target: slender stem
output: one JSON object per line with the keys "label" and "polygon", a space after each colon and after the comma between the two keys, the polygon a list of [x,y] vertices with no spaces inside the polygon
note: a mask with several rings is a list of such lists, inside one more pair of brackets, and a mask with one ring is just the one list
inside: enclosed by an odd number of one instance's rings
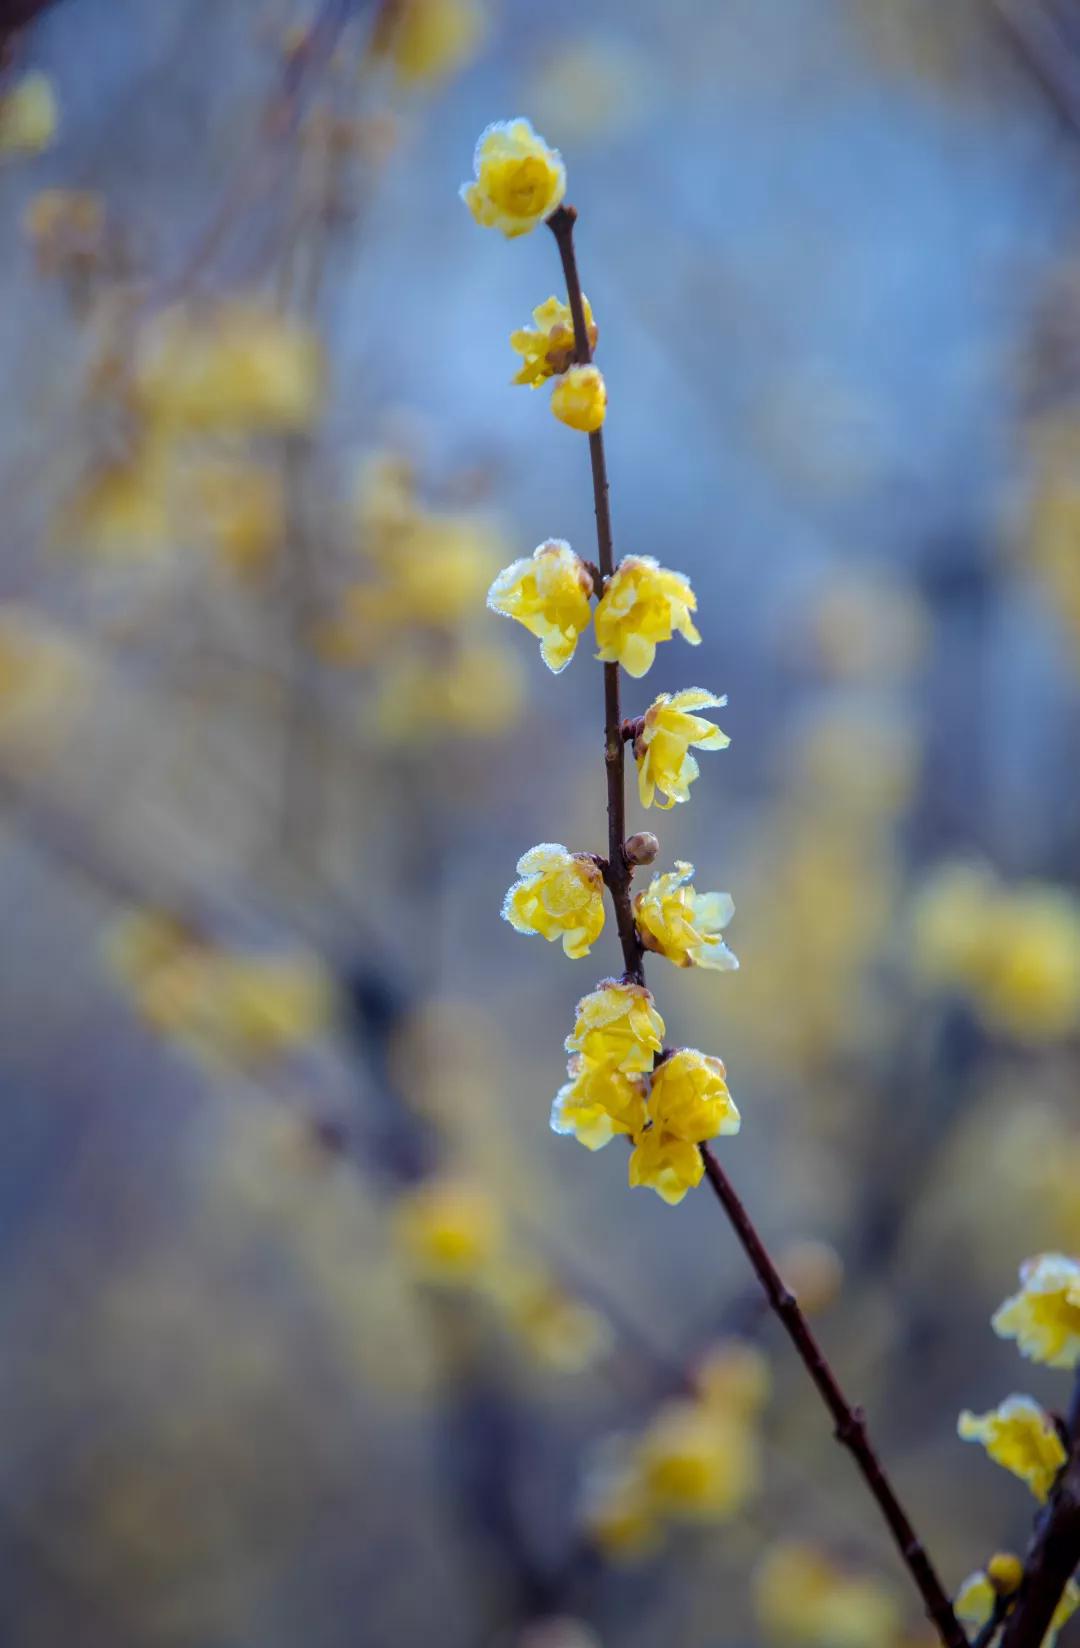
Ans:
{"label": "slender stem", "polygon": [[1027,1556],[1021,1589],[1002,1636],[1000,1648],[1041,1648],[1068,1583],[1080,1565],[1080,1373],[1078,1369],[1067,1422],[1070,1450],[1069,1458],[1036,1525],[1036,1529]]}
{"label": "slender stem", "polygon": [[1012,1601],[1011,1597],[997,1596],[991,1615],[981,1628],[971,1644],[971,1648],[990,1648],[1008,1614]]}
{"label": "slender stem", "polygon": [[[968,1639],[956,1619],[948,1595],[902,1507],[869,1440],[864,1412],[848,1402],[792,1293],[783,1282],[747,1212],[712,1151],[701,1146],[706,1175],[760,1281],[773,1311],[778,1315],[834,1421],[837,1439],[850,1450],[883,1514],[945,1648],[969,1648]],[[604,876],[613,900],[628,979],[644,985],[643,951],[633,916],[630,889],[633,868],[625,854],[624,725],[621,719],[618,665],[605,664],[605,757],[608,796],[609,858]],[[572,206],[562,206],[547,220],[559,249],[574,326],[576,363],[589,364],[592,360],[573,237],[577,214]],[[597,529],[599,571],[604,582],[613,574],[614,565],[606,467],[602,432],[589,435]]]}

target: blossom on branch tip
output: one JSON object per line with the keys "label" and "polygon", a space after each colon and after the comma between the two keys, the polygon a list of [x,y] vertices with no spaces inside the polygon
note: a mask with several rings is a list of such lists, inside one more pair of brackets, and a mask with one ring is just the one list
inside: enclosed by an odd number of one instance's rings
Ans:
{"label": "blossom on branch tip", "polygon": [[595,615],[599,661],[620,664],[632,677],[641,678],[654,662],[657,643],[670,640],[677,630],[691,645],[699,645],[701,638],[690,617],[698,602],[688,581],[683,575],[660,566],[653,557],[625,556],[607,581]]}
{"label": "blossom on branch tip", "polygon": [[563,845],[546,843],[534,847],[517,861],[519,880],[510,887],[503,902],[502,915],[519,933],[540,935],[551,941],[561,938],[565,954],[571,959],[584,958],[603,929],[605,918],[602,873],[594,858],[586,854],[571,854]]}
{"label": "blossom on branch tip", "polygon": [[[976,1570],[963,1582],[954,1600],[954,1609],[958,1619],[964,1624],[980,1630],[992,1617],[999,1595],[1004,1594],[994,1579],[992,1561],[985,1570]],[[1041,1648],[1053,1648],[1060,1631],[1080,1605],[1080,1585],[1071,1579],[1066,1586],[1047,1633],[1043,1638]]]}
{"label": "blossom on branch tip", "polygon": [[551,409],[556,418],[569,427],[588,434],[598,431],[606,420],[607,392],[603,376],[594,364],[571,366],[559,376],[553,388],[551,399]]}
{"label": "blossom on branch tip", "polygon": [[1080,1263],[1062,1254],[1045,1253],[1025,1262],[1020,1268],[1021,1290],[1003,1303],[992,1319],[993,1330],[1001,1337],[1015,1339],[1022,1355],[1053,1367],[1074,1369],[1080,1362]]}
{"label": "blossom on branch tip", "polygon": [[660,694],[646,712],[634,744],[634,752],[637,763],[641,804],[646,808],[653,805],[658,791],[667,798],[655,803],[665,810],[688,799],[690,785],[699,775],[698,762],[689,752],[691,747],[710,750],[727,748],[731,740],[719,729],[693,711],[726,705],[726,697],[714,695],[703,689],[691,688],[672,694]]}
{"label": "blossom on branch tip", "polygon": [[575,1053],[568,1063],[569,1081],[560,1089],[553,1103],[550,1124],[553,1131],[562,1135],[573,1135],[588,1149],[594,1151],[603,1147],[617,1134],[631,1136],[640,1132],[645,1122],[645,1085],[642,1077],[628,1075],[611,1063],[596,1063]]}
{"label": "blossom on branch tip", "polygon": [[643,945],[681,967],[698,966],[716,970],[736,970],[738,960],[722,941],[720,934],[734,913],[734,903],[728,893],[697,893],[690,881],[695,871],[690,863],[676,861],[675,870],[654,877],[648,888],[635,896],[633,903],[634,916]]}
{"label": "blossom on branch tip", "polygon": [[648,1105],[648,1118],[645,1128],[635,1136],[629,1167],[630,1187],[645,1186],[653,1189],[672,1206],[681,1201],[688,1190],[699,1185],[705,1169],[699,1145],[716,1136],[738,1132],[741,1118],[728,1089],[722,1060],[687,1048],[679,1050],[659,1065],[653,1076]]}
{"label": "blossom on branch tip", "polygon": [[[573,318],[569,306],[553,295],[532,311],[534,327],[515,330],[510,337],[511,347],[524,358],[521,368],[512,380],[514,384],[537,388],[551,377],[564,374],[574,363],[575,340]],[[582,300],[589,346],[595,348],[598,332],[588,300],[583,294]]]}
{"label": "blossom on branch tip", "polygon": [[605,979],[578,1003],[574,1030],[564,1043],[568,1053],[580,1053],[593,1064],[610,1065],[627,1074],[643,1073],[651,1069],[655,1057],[662,1049],[665,1024],[655,1007],[652,994],[645,986]]}
{"label": "blossom on branch tip", "polygon": [[501,229],[511,239],[533,230],[556,210],[565,195],[566,173],[560,154],[545,143],[526,118],[490,124],[481,135],[474,156],[475,181],[462,185],[460,195],[479,225]]}
{"label": "blossom on branch tip", "polygon": [[1016,1475],[1028,1485],[1037,1500],[1045,1502],[1056,1477],[1067,1458],[1066,1450],[1053,1420],[1032,1397],[1013,1394],[988,1413],[979,1416],[965,1409],[957,1421],[960,1439],[981,1442],[991,1459]]}
{"label": "blossom on branch tip", "polygon": [[495,612],[513,618],[541,641],[541,657],[552,673],[560,673],[573,657],[579,637],[590,621],[590,601],[594,581],[583,562],[564,540],[549,540],[537,547],[532,556],[516,561],[499,573],[488,591],[487,604]]}

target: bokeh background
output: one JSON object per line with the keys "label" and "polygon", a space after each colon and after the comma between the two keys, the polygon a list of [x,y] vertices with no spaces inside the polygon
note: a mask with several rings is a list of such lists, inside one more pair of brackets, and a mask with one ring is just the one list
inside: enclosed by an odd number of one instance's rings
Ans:
{"label": "bokeh background", "polygon": [[[0,97],[0,497],[0,1309],[0,1640],[14,1648],[638,1647],[912,1648],[927,1641],[898,1561],[705,1189],[674,1210],[625,1184],[625,1152],[591,1155],[547,1130],[575,1000],[618,963],[613,931],[577,964],[498,920],[517,857],[538,840],[604,850],[601,677],[587,646],[556,682],[524,633],[483,610],[493,572],[554,535],[593,555],[587,450],[532,391],[512,387],[508,336],[560,282],[549,235],[509,242],[475,227],[455,195],[485,124],[522,112],[566,157],[584,282],[599,321],[616,544],[687,572],[700,598],[701,648],[672,641],[625,707],[692,683],[729,693],[730,751],[707,759],[689,807],[630,819],[735,899],[736,975],[650,969],[672,1038],[723,1055],[744,1125],[723,1159],[798,1286],[951,1587],[998,1547],[1024,1548],[1034,1501],[955,1434],[956,1414],[1021,1389],[1063,1406],[1062,1376],[1023,1366],[988,1325],[1025,1255],[1080,1244],[1080,694],[1080,13],[1070,0],[633,0],[287,4],[280,0],[58,0],[9,41]],[[626,1461],[661,1457],[709,1348],[733,1376],[728,1447],[657,1469],[648,1506]]]}

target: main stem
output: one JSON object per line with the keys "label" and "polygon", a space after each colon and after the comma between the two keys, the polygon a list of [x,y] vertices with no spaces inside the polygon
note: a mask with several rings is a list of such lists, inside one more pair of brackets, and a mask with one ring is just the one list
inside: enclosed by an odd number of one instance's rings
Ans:
{"label": "main stem", "polygon": [[1041,1516],[1026,1560],[1023,1584],[1002,1635],[1000,1648],[1041,1648],[1066,1587],[1080,1563],[1080,1373],[1078,1369],[1066,1427],[1069,1439],[1070,1457],[1053,1490],[1048,1504]]}
{"label": "main stem", "polygon": [[[751,1264],[775,1314],[779,1317],[833,1420],[838,1441],[849,1449],[884,1517],[944,1648],[969,1648],[968,1638],[957,1620],[947,1593],[900,1503],[871,1444],[864,1413],[847,1400],[795,1297],[783,1282],[748,1213],[712,1151],[704,1144],[701,1149],[707,1178]],[[605,759],[608,801],[609,849],[605,878],[614,904],[627,979],[644,985],[643,951],[634,919],[630,891],[633,868],[626,854],[624,747],[618,664],[605,664]],[[592,361],[573,237],[577,214],[573,206],[560,206],[547,221],[559,249],[574,327],[576,363],[586,365]],[[599,430],[589,436],[601,581],[605,582],[615,572],[603,435]]]}

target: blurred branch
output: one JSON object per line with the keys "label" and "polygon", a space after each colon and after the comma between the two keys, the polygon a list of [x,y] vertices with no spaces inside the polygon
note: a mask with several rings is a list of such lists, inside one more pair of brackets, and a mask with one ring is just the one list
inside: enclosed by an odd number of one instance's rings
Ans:
{"label": "blurred branch", "polygon": [[[991,0],[991,6],[1014,50],[1035,78],[1063,121],[1075,135],[1080,136],[1080,51],[1070,44],[1067,32],[1071,13],[1074,26],[1077,20],[1075,0]],[[1059,29],[1057,19],[1065,12],[1063,26]]]}

